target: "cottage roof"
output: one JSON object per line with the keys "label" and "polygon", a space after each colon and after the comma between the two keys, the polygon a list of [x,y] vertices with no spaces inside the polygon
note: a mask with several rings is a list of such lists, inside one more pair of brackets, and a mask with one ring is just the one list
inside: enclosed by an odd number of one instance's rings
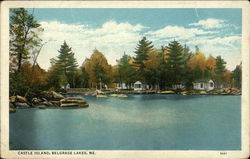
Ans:
{"label": "cottage roof", "polygon": [[133,84],[143,84],[139,81],[137,81]]}
{"label": "cottage roof", "polygon": [[211,79],[201,78],[203,79],[198,79],[194,81],[194,83],[205,82],[209,82],[210,80],[213,81]]}

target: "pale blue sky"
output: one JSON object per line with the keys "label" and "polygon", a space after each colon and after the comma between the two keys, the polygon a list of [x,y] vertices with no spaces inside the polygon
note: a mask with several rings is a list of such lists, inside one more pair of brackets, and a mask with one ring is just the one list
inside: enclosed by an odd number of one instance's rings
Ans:
{"label": "pale blue sky", "polygon": [[49,43],[44,47],[38,60],[39,64],[46,69],[50,66],[48,59],[57,56],[60,46],[64,40],[71,46],[80,66],[86,57],[90,57],[94,47],[105,54],[110,64],[114,65],[117,59],[121,57],[124,51],[133,56],[133,52],[138,40],[145,36],[152,41],[156,48],[160,48],[161,45],[166,45],[173,39],[180,41],[182,44],[186,43],[194,51],[195,45],[199,46],[202,52],[208,56],[210,54],[214,56],[221,55],[228,63],[227,67],[232,70],[241,60],[241,28],[242,26],[241,9],[196,9],[192,8],[186,9],[170,8],[144,9],[126,8],[128,9],[108,8],[104,9],[94,8],[86,8],[78,9],[70,8],[64,9],[46,8],[35,8],[34,13],[35,19],[40,22],[45,30],[42,36],[44,41],[49,39],[58,40]]}

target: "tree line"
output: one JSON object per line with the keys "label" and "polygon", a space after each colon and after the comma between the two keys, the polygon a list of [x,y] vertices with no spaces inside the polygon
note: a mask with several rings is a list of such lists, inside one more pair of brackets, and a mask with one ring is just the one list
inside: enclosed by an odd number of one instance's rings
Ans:
{"label": "tree line", "polygon": [[113,66],[109,64],[103,53],[96,49],[92,53],[91,57],[85,59],[80,67],[77,62],[71,47],[70,47],[65,40],[59,49],[59,54],[57,57],[50,59],[51,66],[47,71],[41,68],[37,62],[38,57],[42,48],[46,43],[39,38],[39,34],[42,34],[43,30],[40,25],[28,11],[22,8],[10,9],[10,57],[9,61],[10,65],[9,77],[10,81],[10,95],[15,95],[34,96],[43,90],[53,89],[56,90],[64,89],[68,86],[75,88],[114,88],[116,83],[124,83],[130,87],[136,80],[149,85],[151,89],[159,89],[163,90],[171,88],[173,84],[185,84],[188,89],[192,89],[192,83],[197,80],[202,79],[211,79],[215,81],[217,87],[232,87],[241,88],[241,77],[242,67],[240,63],[233,71],[226,69],[226,61],[220,56],[215,57],[211,56],[206,57],[197,46],[195,52],[191,52],[188,46],[182,45],[179,41],[174,40],[157,50],[151,41],[144,37],[139,41],[135,49],[133,57],[125,53],[121,58],[117,60],[117,64]]}

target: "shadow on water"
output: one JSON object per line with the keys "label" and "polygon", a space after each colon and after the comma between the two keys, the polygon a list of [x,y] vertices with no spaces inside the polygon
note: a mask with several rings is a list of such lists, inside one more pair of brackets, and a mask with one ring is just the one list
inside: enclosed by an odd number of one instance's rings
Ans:
{"label": "shadow on water", "polygon": [[9,117],[9,125],[10,129],[9,134],[9,144],[10,150],[29,150],[33,149],[38,146],[37,140],[36,139],[39,134],[39,132],[35,133],[36,126],[37,124],[35,120],[35,115],[34,110],[37,108],[31,108],[29,109],[18,109],[17,108],[16,113],[11,113]]}
{"label": "shadow on water", "polygon": [[[70,142],[69,138],[70,138],[69,134],[74,134],[72,127],[73,123],[74,125],[74,120],[72,110],[76,111],[80,109],[57,109],[51,108],[43,109],[31,108],[29,109],[17,109],[17,113],[10,114],[10,129],[9,133],[10,139],[9,144],[10,150],[33,150],[56,149],[61,149]],[[53,116],[55,113],[56,118]]]}
{"label": "shadow on water", "polygon": [[191,100],[197,98],[203,98],[206,96],[198,95],[186,95],[170,94],[150,94],[146,95],[132,95],[128,97],[133,98],[137,98],[143,100],[160,100],[158,99],[162,100],[160,99],[173,100]]}
{"label": "shadow on water", "polygon": [[[119,98],[120,100],[124,100],[124,101],[133,99],[138,100],[175,100],[173,101],[180,100],[191,100],[201,98],[208,98],[211,96],[209,95],[190,95],[172,94],[142,94],[144,95],[138,94],[125,94],[129,97],[127,98]],[[66,95],[69,97],[81,97],[92,100],[93,101],[104,100],[108,100],[110,98],[117,98],[115,97],[110,97],[110,96],[106,98],[96,98],[95,96],[87,95],[83,95],[80,94],[76,95]],[[217,95],[212,95],[215,96]]]}

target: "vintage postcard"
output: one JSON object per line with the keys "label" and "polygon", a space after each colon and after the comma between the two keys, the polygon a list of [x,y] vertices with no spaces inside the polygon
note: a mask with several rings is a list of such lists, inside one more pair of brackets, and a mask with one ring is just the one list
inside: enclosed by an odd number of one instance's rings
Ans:
{"label": "vintage postcard", "polygon": [[115,1],[92,1],[76,2],[58,1],[53,2],[45,1],[15,1],[1,3],[1,158],[163,158],[249,158],[249,152],[249,19],[249,3],[245,1],[232,2],[220,1]]}

